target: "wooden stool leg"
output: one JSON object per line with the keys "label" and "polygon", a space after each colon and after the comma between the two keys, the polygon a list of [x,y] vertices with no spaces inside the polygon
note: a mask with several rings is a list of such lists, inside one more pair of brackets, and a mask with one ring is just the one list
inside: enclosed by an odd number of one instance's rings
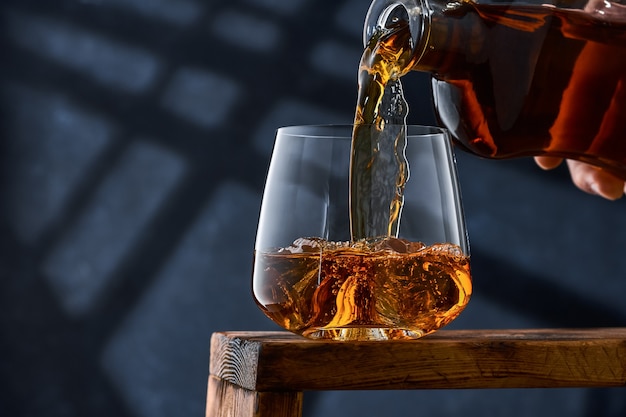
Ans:
{"label": "wooden stool leg", "polygon": [[211,375],[208,382],[206,410],[206,417],[302,417],[303,392],[263,392],[251,391]]}

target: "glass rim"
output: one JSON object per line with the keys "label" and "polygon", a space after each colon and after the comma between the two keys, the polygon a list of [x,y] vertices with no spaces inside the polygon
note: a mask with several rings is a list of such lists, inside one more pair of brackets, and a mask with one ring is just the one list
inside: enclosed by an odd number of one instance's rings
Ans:
{"label": "glass rim", "polygon": [[[292,125],[279,127],[277,130],[277,135],[286,136],[318,138],[343,138],[341,137],[351,138],[355,124],[311,124],[309,125]],[[448,130],[442,127],[429,125],[410,124],[406,124],[407,132],[407,137],[422,137],[442,135],[448,136]],[[387,124],[387,126],[403,126],[400,124]]]}

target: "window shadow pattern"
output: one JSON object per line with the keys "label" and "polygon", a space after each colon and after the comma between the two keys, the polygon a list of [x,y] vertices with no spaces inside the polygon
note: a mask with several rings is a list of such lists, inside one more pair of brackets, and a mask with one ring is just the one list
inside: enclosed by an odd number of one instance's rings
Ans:
{"label": "window shadow pattern", "polygon": [[[126,417],[203,415],[210,332],[220,330],[273,330],[273,326],[252,303],[249,285],[256,219],[275,128],[287,124],[351,122],[354,103],[356,68],[361,49],[360,32],[368,1],[356,0],[319,3],[312,0],[56,0],[4,0],[1,10],[0,114],[2,130],[0,180],[0,416],[117,416]],[[626,261],[618,256],[626,242],[615,230],[625,230],[622,202],[609,205],[581,195],[570,186],[565,172],[545,175],[523,161],[490,163],[458,155],[473,255],[476,300],[454,326],[466,328],[528,326],[625,326],[626,308],[620,301],[625,290]],[[404,415],[406,404],[419,401],[431,415],[451,415],[445,410],[464,409],[464,415],[494,415],[505,400],[496,392],[462,394],[426,393],[355,394],[353,404],[335,407],[341,394],[307,394],[306,415],[360,415],[373,409],[368,401],[387,402],[400,398],[386,409],[393,415]],[[575,416],[613,416],[626,414],[624,395],[616,390],[578,390],[561,396],[577,404]],[[412,74],[406,81],[406,91],[412,91],[411,122],[434,123],[426,77]],[[548,395],[534,400],[532,409],[509,410],[511,416],[542,415],[554,407]],[[453,405],[439,409],[429,396]],[[520,402],[533,394],[516,390]]]}

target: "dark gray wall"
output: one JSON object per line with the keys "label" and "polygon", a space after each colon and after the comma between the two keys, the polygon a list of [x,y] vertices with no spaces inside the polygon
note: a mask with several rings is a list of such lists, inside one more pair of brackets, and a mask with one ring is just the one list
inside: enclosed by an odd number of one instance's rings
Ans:
{"label": "dark gray wall", "polygon": [[[0,416],[100,416],[145,417],[203,415],[211,331],[275,329],[253,304],[249,288],[253,244],[263,182],[275,129],[284,124],[351,122],[355,96],[356,65],[361,51],[360,31],[368,0],[54,0],[5,0],[2,4],[0,85],[2,126],[0,190]],[[571,185],[565,172],[542,173],[530,161],[492,162],[458,154],[473,256],[475,295],[465,313],[451,327],[480,328],[626,325],[626,256],[626,220],[624,202],[610,203],[582,194]],[[626,412],[626,396],[618,390],[507,390],[374,393],[331,393],[307,395],[307,416],[415,415],[444,416],[623,416]],[[406,79],[412,123],[433,123],[427,77],[411,73]]]}

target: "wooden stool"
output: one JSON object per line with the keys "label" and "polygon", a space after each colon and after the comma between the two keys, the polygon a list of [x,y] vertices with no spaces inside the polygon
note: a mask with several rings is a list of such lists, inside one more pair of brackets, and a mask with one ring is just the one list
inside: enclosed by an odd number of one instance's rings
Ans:
{"label": "wooden stool", "polygon": [[444,330],[414,341],[358,342],[341,342],[309,340],[286,332],[229,332],[212,334],[206,417],[301,417],[303,390],[390,390],[403,389],[599,387],[626,386],[626,328],[573,330],[567,329],[458,331]]}

